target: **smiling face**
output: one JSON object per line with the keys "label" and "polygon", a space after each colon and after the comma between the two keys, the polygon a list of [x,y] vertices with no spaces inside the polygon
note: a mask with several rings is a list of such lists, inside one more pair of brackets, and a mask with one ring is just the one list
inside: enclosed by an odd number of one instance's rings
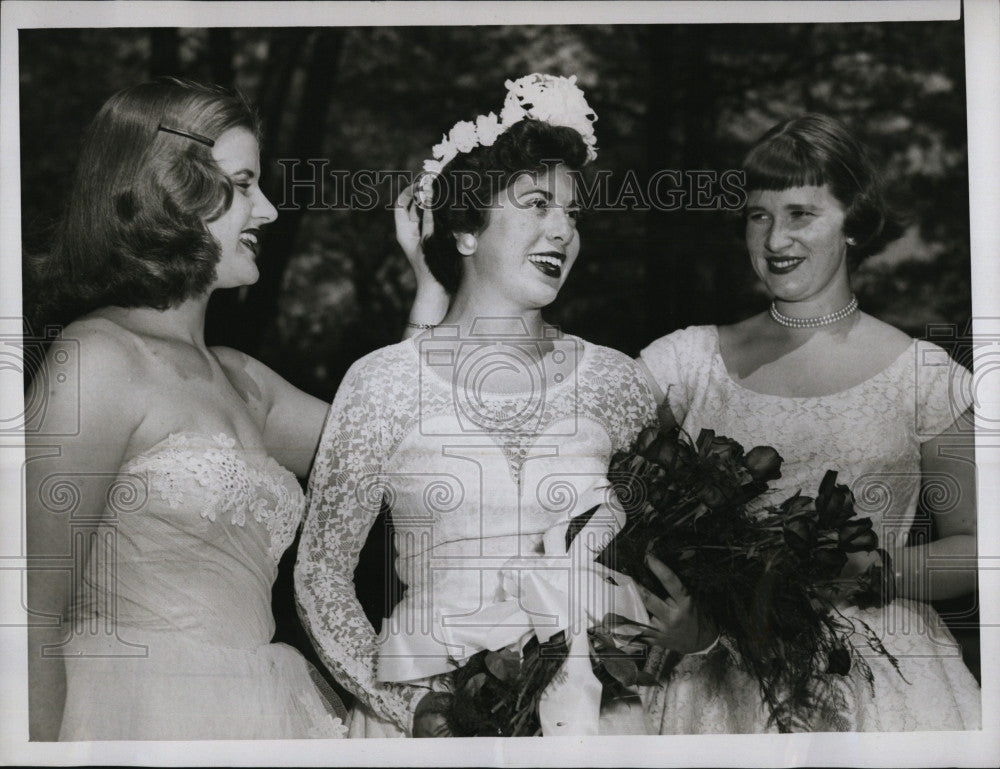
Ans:
{"label": "smiling face", "polygon": [[216,266],[216,280],[211,288],[231,288],[255,283],[260,276],[255,262],[259,253],[260,227],[275,220],[278,213],[259,187],[260,168],[258,142],[251,132],[241,127],[234,127],[221,134],[214,144],[212,155],[218,165],[233,183],[234,191],[232,202],[228,210],[215,220],[207,223],[206,227],[219,244],[221,256]]}
{"label": "smiling face", "polygon": [[486,292],[507,301],[513,310],[542,308],[553,302],[579,254],[580,240],[576,227],[580,207],[576,200],[576,185],[571,171],[562,164],[543,172],[521,174],[499,195],[496,204],[488,211],[488,223],[477,239],[477,247],[464,266],[463,282],[466,289],[478,293]]}
{"label": "smiling face", "polygon": [[757,190],[749,192],[747,206],[746,241],[753,268],[774,298],[786,302],[816,301],[825,304],[840,304],[850,293],[846,263],[847,243],[843,228],[845,215],[843,206],[825,185],[796,187],[783,190]]}

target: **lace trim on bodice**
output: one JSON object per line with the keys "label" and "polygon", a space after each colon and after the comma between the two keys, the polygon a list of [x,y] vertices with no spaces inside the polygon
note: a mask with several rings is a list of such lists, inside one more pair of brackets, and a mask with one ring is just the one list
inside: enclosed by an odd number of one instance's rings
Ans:
{"label": "lace trim on bodice", "polygon": [[200,516],[214,522],[218,519],[243,528],[249,518],[265,526],[270,536],[269,553],[277,562],[293,540],[304,510],[304,497],[293,474],[272,458],[260,452],[251,452],[238,448],[236,440],[223,433],[210,436],[192,433],[172,433],[162,441],[126,462],[119,473],[146,476],[150,490],[175,510],[192,501],[184,498],[192,491],[192,480],[196,483]]}

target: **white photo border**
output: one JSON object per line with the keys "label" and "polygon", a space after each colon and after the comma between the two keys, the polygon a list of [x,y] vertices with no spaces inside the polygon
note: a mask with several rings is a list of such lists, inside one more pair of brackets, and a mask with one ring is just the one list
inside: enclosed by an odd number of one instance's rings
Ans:
{"label": "white photo border", "polygon": [[[0,526],[0,758],[5,764],[272,765],[401,765],[424,766],[490,765],[783,766],[828,765],[873,766],[996,766],[1000,760],[1000,648],[1000,517],[988,513],[1000,509],[1000,437],[978,434],[977,443],[979,516],[983,725],[982,732],[885,733],[512,739],[271,741],[28,743],[26,653],[20,573],[24,566],[22,495],[23,442],[0,436],[0,476],[3,498]],[[10,0],[0,7],[0,321],[6,324],[0,333],[21,334],[20,195],[18,30],[45,27],[377,26],[513,24],[781,23],[958,19],[964,13],[966,41],[973,314],[976,334],[1000,335],[1000,9],[995,0],[928,0],[889,2],[376,2],[34,2]],[[0,414],[16,413],[23,396],[19,381],[0,379]],[[1000,407],[1000,376],[992,374],[986,407]]]}

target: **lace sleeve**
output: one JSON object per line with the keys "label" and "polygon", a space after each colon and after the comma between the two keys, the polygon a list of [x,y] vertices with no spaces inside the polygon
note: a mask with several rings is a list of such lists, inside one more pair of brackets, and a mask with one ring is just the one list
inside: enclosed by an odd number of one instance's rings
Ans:
{"label": "lace sleeve", "polygon": [[968,370],[953,360],[944,349],[930,342],[920,341],[916,345],[915,382],[916,431],[918,439],[923,442],[935,437],[950,427],[972,404],[972,379]]}
{"label": "lace sleeve", "polygon": [[641,351],[640,357],[652,374],[657,384],[666,397],[666,401],[678,424],[682,424],[687,414],[692,394],[688,392],[687,377],[688,370],[700,365],[700,360],[706,358],[708,341],[705,337],[705,327],[690,327],[657,339]]}
{"label": "lace sleeve", "polygon": [[377,637],[356,596],[353,576],[362,547],[381,506],[381,474],[390,446],[394,402],[378,383],[386,372],[378,370],[377,361],[370,356],[354,364],[338,390],[328,416],[309,483],[309,503],[295,570],[295,585],[299,614],[322,660],[340,683],[379,717],[387,719],[409,734],[412,727],[412,712],[426,688],[400,684],[387,684],[376,681]]}
{"label": "lace sleeve", "polygon": [[609,392],[608,402],[605,408],[609,411],[619,411],[622,415],[618,430],[613,434],[614,450],[628,450],[640,432],[646,427],[656,423],[657,413],[657,406],[653,392],[647,377],[635,361],[620,354],[622,373],[619,381],[617,377],[608,377],[608,381],[614,383],[613,390]]}

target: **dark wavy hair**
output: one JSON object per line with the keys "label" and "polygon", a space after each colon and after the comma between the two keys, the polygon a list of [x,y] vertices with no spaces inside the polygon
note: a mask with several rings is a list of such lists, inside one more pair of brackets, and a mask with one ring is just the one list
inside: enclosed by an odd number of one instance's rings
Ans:
{"label": "dark wavy hair", "polygon": [[160,124],[215,140],[232,127],[244,127],[260,139],[260,120],[243,94],[218,87],[172,78],[162,78],[123,89],[108,99],[87,129],[65,213],[57,226],[51,251],[27,259],[26,292],[34,304],[34,318],[64,322],[103,306],[167,308],[205,291],[214,279],[220,248],[205,226],[230,208],[234,186],[213,159],[210,145],[158,129]]}
{"label": "dark wavy hair", "polygon": [[456,236],[465,233],[479,234],[488,224],[490,206],[518,175],[527,172],[540,172],[562,163],[574,171],[580,171],[587,160],[587,147],[579,133],[574,129],[531,119],[517,122],[497,138],[493,145],[475,147],[471,152],[458,154],[433,181],[433,204],[434,232],[423,240],[426,262],[435,279],[453,296],[461,282],[463,258],[456,246]]}
{"label": "dark wavy hair", "polygon": [[782,190],[794,187],[828,185],[833,195],[845,209],[844,233],[856,242],[848,246],[848,265],[853,268],[900,236],[903,229],[903,218],[886,202],[883,180],[866,147],[852,135],[843,123],[829,116],[813,113],[785,121],[773,127],[751,147],[744,161],[745,190]]}

